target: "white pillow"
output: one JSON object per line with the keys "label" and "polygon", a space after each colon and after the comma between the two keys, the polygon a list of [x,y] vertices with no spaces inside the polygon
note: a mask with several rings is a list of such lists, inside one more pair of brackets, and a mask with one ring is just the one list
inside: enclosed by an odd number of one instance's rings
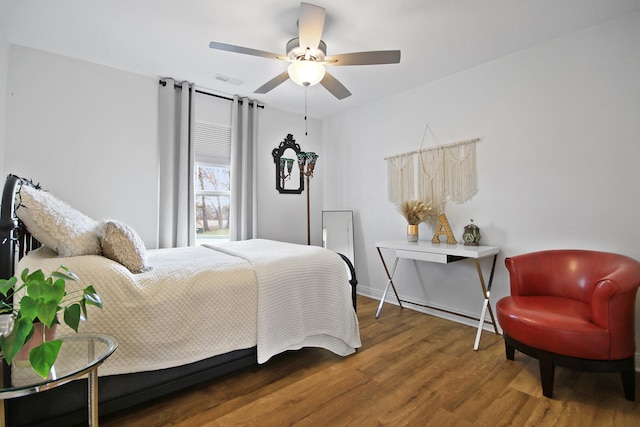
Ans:
{"label": "white pillow", "polygon": [[133,273],[139,273],[148,270],[146,248],[143,241],[133,229],[124,223],[114,220],[105,220],[102,225],[103,229],[101,238],[102,252],[104,256],[113,260],[125,266]]}
{"label": "white pillow", "polygon": [[17,217],[21,220],[32,235],[44,245],[56,251],[60,256],[65,257],[84,255],[99,255],[101,252],[98,227],[99,223],[47,192],[23,184],[16,199],[19,205],[16,211]]}

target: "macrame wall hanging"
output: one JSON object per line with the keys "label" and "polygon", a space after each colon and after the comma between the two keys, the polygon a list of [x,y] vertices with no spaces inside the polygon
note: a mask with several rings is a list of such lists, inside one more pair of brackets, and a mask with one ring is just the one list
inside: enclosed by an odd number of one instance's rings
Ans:
{"label": "macrame wall hanging", "polygon": [[478,191],[477,182],[476,157],[475,143],[480,139],[475,138],[445,145],[441,145],[386,157],[388,173],[388,199],[397,206],[408,200],[417,199],[430,204],[433,213],[437,216],[443,213],[447,197],[457,203],[462,203],[468,200]]}
{"label": "macrame wall hanging", "polygon": [[415,199],[414,192],[414,162],[413,155],[400,155],[388,158],[387,157],[388,183],[388,197],[391,202],[399,206],[405,201]]}

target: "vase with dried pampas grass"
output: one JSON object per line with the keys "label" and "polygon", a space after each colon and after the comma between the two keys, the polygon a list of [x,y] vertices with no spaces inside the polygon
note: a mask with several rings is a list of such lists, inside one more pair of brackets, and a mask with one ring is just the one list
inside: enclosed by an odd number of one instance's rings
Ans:
{"label": "vase with dried pampas grass", "polygon": [[419,200],[410,200],[402,203],[400,209],[402,214],[408,222],[407,231],[407,240],[410,242],[418,242],[418,225],[429,217],[432,212],[430,204]]}

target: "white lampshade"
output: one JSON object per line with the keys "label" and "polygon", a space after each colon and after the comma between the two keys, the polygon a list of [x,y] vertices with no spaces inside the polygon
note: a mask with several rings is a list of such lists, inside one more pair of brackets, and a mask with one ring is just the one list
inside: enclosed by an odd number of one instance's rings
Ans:
{"label": "white lampshade", "polygon": [[325,69],[323,64],[321,63],[308,60],[302,60],[291,63],[289,66],[288,71],[289,77],[296,83],[302,86],[311,86],[320,82],[323,78],[325,74]]}

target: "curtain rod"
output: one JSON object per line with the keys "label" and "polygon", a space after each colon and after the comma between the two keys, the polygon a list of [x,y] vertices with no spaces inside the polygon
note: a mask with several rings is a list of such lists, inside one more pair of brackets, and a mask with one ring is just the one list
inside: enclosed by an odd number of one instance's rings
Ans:
{"label": "curtain rod", "polygon": [[425,152],[438,149],[451,147],[464,144],[477,142],[480,141],[480,138],[471,138],[473,139],[464,140],[448,144],[416,150],[408,152],[390,156],[384,158],[384,160],[406,156]]}
{"label": "curtain rod", "polygon": [[[227,100],[232,101],[233,101],[233,98],[231,98],[224,96],[211,93],[196,89],[195,92],[198,93],[210,96]],[[167,82],[162,80],[159,80],[159,84],[163,86],[166,86]],[[174,88],[181,88],[181,85],[177,84],[174,84]],[[264,105],[258,104],[257,105],[258,108],[263,108],[264,110]],[[244,101],[240,100],[239,99],[239,104],[242,105]],[[253,105],[253,102],[250,102],[249,105]]]}

